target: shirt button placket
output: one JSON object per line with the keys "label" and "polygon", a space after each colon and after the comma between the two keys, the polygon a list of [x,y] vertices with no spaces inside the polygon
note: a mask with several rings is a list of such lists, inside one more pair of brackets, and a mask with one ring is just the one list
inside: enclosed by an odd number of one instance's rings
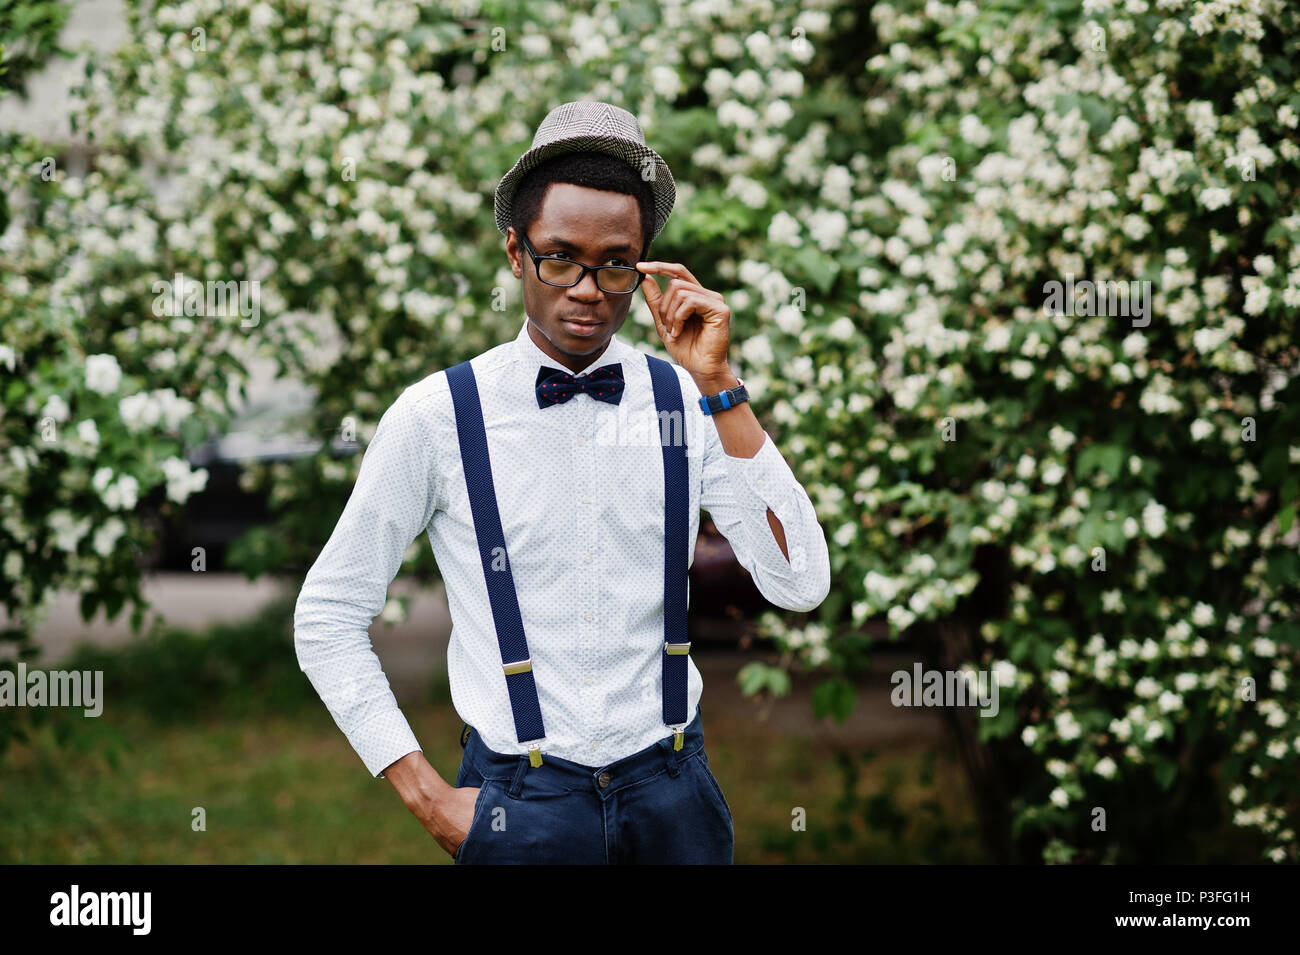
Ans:
{"label": "shirt button placket", "polygon": [[[589,396],[575,397],[573,403],[579,406],[575,419],[578,429],[575,458],[578,463],[576,485],[580,490],[576,546],[583,559],[579,566],[582,589],[580,602],[582,667],[585,686],[590,686],[594,679],[600,622],[598,616],[599,577],[595,557],[598,529],[597,515],[598,499],[596,450],[593,438],[596,416],[595,408],[597,401]],[[587,734],[595,749],[600,716],[595,710],[593,694],[585,693],[580,695]]]}

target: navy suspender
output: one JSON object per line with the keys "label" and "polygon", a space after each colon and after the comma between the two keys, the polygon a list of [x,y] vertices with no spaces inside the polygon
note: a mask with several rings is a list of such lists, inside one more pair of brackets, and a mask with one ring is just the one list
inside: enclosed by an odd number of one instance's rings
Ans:
{"label": "navy suspender", "polygon": [[689,643],[687,639],[688,513],[689,494],[685,439],[686,424],[679,379],[670,363],[647,355],[658,417],[665,478],[664,559],[664,624],[665,644],[662,656],[663,722],[675,728],[674,749],[680,749],[683,741],[682,727],[686,722]]}
{"label": "navy suspender", "polygon": [[[542,764],[540,745],[545,732],[514,581],[507,554],[491,470],[484,422],[475,378],[469,360],[447,369],[473,521],[482,563],[518,741],[527,745],[531,766]],[[674,748],[681,749],[687,712],[689,642],[687,638],[688,513],[689,502],[684,413],[680,383],[670,363],[647,354],[660,428],[665,480],[664,650],[662,655],[663,719],[674,731]]]}
{"label": "navy suspender", "polygon": [[468,488],[472,514],[518,740],[521,744],[530,741],[530,759],[535,765],[540,763],[540,741],[545,735],[538,697],[512,573],[510,567],[494,489],[482,411],[473,371],[469,362],[465,361],[446,370],[452,395],[462,460]]}

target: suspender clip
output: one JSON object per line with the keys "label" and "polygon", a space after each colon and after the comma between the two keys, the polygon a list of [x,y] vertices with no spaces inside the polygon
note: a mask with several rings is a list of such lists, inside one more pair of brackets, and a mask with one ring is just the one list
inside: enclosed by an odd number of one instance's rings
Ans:
{"label": "suspender clip", "polygon": [[665,642],[666,653],[670,655],[684,655],[688,654],[691,643],[688,641],[680,643]]}
{"label": "suspender clip", "polygon": [[503,663],[503,669],[506,675],[510,675],[527,672],[531,671],[531,656],[523,660],[510,663]]}
{"label": "suspender clip", "polygon": [[535,767],[541,766],[543,762],[540,750],[540,740],[527,744],[529,755],[530,766]]}
{"label": "suspender clip", "polygon": [[673,750],[678,751],[682,749],[684,741],[684,733],[682,727],[673,727],[674,735]]}

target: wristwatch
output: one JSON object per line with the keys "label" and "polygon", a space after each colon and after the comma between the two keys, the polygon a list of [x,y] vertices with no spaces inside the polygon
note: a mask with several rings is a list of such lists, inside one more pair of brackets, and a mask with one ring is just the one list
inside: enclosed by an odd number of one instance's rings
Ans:
{"label": "wristwatch", "polygon": [[703,396],[698,400],[704,415],[711,415],[719,411],[723,411],[749,400],[749,395],[742,379],[738,378],[738,385],[732,388],[713,395]]}

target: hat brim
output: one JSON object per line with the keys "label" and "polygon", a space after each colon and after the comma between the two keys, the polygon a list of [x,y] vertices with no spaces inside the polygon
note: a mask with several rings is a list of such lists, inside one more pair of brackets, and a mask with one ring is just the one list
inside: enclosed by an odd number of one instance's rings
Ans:
{"label": "hat brim", "polygon": [[664,227],[675,203],[676,193],[675,182],[665,161],[651,148],[631,141],[602,135],[583,135],[557,140],[527,151],[500,181],[495,192],[494,205],[495,218],[499,230],[503,235],[513,223],[513,201],[518,185],[525,175],[550,158],[567,153],[586,151],[603,153],[625,161],[651,183],[656,217],[651,238],[657,237]]}

